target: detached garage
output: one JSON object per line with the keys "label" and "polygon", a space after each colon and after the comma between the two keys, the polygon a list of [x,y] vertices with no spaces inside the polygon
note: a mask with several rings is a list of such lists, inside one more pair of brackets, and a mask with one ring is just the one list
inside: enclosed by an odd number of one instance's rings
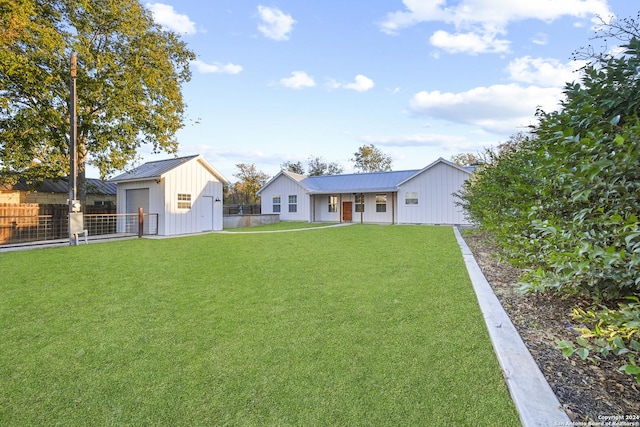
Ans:
{"label": "detached garage", "polygon": [[146,213],[158,213],[158,235],[165,236],[223,230],[223,186],[228,185],[228,181],[200,155],[190,156],[149,162],[109,180],[117,184],[117,210],[118,214],[137,213],[140,207]]}

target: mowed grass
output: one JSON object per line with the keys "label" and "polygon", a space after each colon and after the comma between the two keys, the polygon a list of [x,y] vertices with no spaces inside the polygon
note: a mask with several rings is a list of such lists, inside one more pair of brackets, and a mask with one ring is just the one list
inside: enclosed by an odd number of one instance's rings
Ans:
{"label": "mowed grass", "polygon": [[514,426],[520,424],[502,377],[452,230],[446,227],[357,225],[300,232],[256,234],[212,234],[165,240],[143,239],[0,254],[0,426],[52,425],[87,425],[390,426]]}
{"label": "mowed grass", "polygon": [[242,232],[275,231],[287,231],[331,226],[339,223],[334,223],[326,222],[320,223],[316,222],[314,223],[298,221],[280,221],[280,222],[272,224],[259,225],[251,227],[238,228],[226,230],[235,233]]}

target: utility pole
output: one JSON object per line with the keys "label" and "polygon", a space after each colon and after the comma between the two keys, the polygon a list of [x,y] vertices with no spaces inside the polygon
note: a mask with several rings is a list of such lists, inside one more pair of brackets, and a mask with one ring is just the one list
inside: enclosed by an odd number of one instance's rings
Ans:
{"label": "utility pole", "polygon": [[70,172],[68,181],[69,197],[69,241],[71,246],[75,244],[74,234],[83,229],[83,218],[80,212],[80,205],[77,199],[77,152],[76,143],[77,139],[76,106],[77,101],[76,88],[76,72],[77,64],[76,53],[72,51],[70,59],[71,63],[70,72],[70,97],[69,102],[70,124],[70,139],[69,146]]}

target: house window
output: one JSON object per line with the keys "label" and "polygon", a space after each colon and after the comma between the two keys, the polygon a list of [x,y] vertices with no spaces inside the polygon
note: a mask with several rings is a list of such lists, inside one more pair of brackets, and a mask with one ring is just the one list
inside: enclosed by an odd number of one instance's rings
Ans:
{"label": "house window", "polygon": [[418,203],[418,192],[406,192],[405,195],[405,204],[408,205],[417,205]]}
{"label": "house window", "polygon": [[328,196],[328,212],[333,213],[337,212],[338,198],[338,196]]}
{"label": "house window", "polygon": [[382,213],[386,212],[387,202],[387,195],[385,194],[377,194],[376,197],[376,212]]}
{"label": "house window", "polygon": [[364,194],[359,194],[355,196],[355,212],[364,212]]}
{"label": "house window", "polygon": [[291,213],[297,213],[297,195],[289,195],[288,197],[289,205],[288,212]]}
{"label": "house window", "polygon": [[272,201],[273,205],[273,209],[272,212],[275,213],[280,213],[281,211],[281,198],[278,194],[277,196],[273,196]]}
{"label": "house window", "polygon": [[191,207],[191,194],[188,194],[180,193],[177,195],[178,199],[178,209],[190,209]]}

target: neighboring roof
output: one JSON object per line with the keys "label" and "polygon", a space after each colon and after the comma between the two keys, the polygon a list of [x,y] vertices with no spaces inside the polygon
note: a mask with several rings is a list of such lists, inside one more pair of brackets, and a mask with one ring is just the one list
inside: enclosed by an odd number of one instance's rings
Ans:
{"label": "neighboring roof", "polygon": [[[45,193],[69,193],[68,182],[68,177],[53,179],[47,179],[41,184],[35,187],[30,187],[23,181],[13,185],[0,185],[0,190],[34,191]],[[86,178],[86,194],[111,195],[116,195],[117,185],[114,183],[93,178]]]}
{"label": "neighboring roof", "polygon": [[192,155],[183,157],[147,162],[127,172],[121,174],[111,179],[110,182],[126,182],[153,179],[158,179],[172,170],[192,160],[196,159],[222,182],[228,185],[228,180],[214,168],[200,155]]}

